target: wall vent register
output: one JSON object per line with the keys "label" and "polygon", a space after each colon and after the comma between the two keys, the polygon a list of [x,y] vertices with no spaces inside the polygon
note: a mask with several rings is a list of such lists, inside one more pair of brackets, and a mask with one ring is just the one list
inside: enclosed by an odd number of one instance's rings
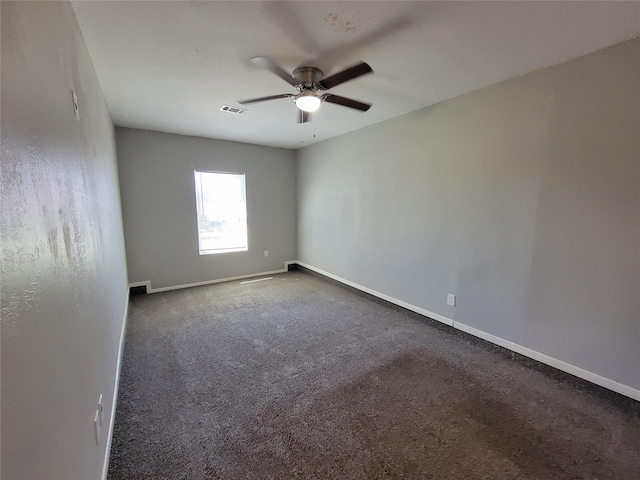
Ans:
{"label": "wall vent register", "polygon": [[248,110],[238,107],[236,107],[227,105],[223,105],[220,109],[222,111],[238,115],[242,115],[246,113],[247,111]]}

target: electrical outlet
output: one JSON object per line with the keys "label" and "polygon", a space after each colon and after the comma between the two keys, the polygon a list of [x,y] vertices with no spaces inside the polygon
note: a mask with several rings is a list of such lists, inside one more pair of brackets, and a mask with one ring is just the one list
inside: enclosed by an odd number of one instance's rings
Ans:
{"label": "electrical outlet", "polygon": [[99,446],[100,440],[101,427],[100,418],[100,411],[98,410],[97,409],[94,418],[94,428],[96,445]]}
{"label": "electrical outlet", "polygon": [[264,250],[264,257],[268,257],[269,256],[269,252],[268,250]]}
{"label": "electrical outlet", "polygon": [[78,121],[79,119],[79,106],[77,97],[75,91],[72,90],[72,101],[74,116]]}
{"label": "electrical outlet", "polygon": [[98,402],[98,410],[99,414],[100,426],[103,426],[104,422],[104,411],[103,400],[103,396],[104,395],[100,394]]}
{"label": "electrical outlet", "polygon": [[448,294],[447,299],[447,305],[456,307],[456,296],[452,294]]}

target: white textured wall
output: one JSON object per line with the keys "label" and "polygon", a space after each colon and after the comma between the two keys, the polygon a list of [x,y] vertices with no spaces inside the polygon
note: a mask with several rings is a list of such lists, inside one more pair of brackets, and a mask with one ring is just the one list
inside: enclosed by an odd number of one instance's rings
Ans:
{"label": "white textured wall", "polygon": [[[117,127],[116,132],[129,278],[133,282],[150,281],[153,289],[189,284],[283,269],[285,261],[296,259],[295,151],[233,142]],[[245,173],[248,223],[248,251],[205,255],[199,254],[193,169],[241,173]],[[264,249],[269,251],[269,257],[264,257]]]}
{"label": "white textured wall", "polygon": [[[127,298],[127,280],[113,129],[93,67],[70,4],[55,2],[1,2],[1,30],[2,202],[1,231],[2,247],[1,388],[1,477],[7,480],[96,479],[101,477],[106,450],[108,425],[103,426],[99,447],[95,443],[93,421],[99,395],[104,394],[105,422],[110,422],[119,344]],[[74,120],[71,90],[75,90],[80,104],[80,121]]]}
{"label": "white textured wall", "polygon": [[[636,389],[640,388],[640,38],[557,66],[551,67],[300,150],[298,169],[298,259],[345,279]],[[458,307],[446,306],[447,293],[457,294]]]}

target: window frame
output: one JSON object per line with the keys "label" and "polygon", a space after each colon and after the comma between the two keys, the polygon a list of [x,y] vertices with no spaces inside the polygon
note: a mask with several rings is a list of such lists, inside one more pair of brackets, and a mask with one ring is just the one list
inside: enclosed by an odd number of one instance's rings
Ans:
{"label": "window frame", "polygon": [[[238,172],[222,171],[198,169],[194,168],[194,191],[195,203],[196,229],[199,255],[212,255],[226,253],[243,252],[249,250],[249,237],[248,214],[247,203],[246,180],[246,173]],[[202,179],[199,174],[233,175],[242,178],[242,191],[244,202],[245,241],[243,246],[239,246],[226,248],[206,249],[202,249],[201,228],[200,222],[201,214],[204,216],[204,208],[200,209],[203,204],[203,196]],[[200,185],[197,184],[200,179]]]}

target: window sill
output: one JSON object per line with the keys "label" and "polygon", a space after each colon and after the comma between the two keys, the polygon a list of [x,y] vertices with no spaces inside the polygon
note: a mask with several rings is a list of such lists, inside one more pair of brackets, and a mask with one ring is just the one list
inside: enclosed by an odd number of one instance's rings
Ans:
{"label": "window sill", "polygon": [[211,250],[201,250],[199,251],[199,255],[208,255],[215,254],[228,253],[239,252],[248,251],[248,247],[242,247],[238,248],[221,249]]}

